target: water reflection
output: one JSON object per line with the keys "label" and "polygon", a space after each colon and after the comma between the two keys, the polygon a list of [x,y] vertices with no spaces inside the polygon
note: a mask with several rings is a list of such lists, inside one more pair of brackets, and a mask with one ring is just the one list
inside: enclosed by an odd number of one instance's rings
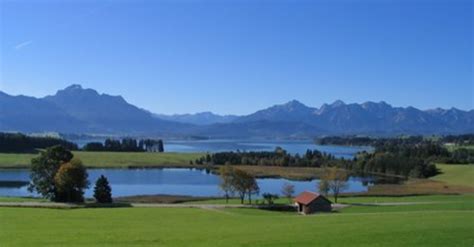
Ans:
{"label": "water reflection", "polygon": [[[158,169],[89,169],[88,172],[91,183],[91,187],[85,193],[86,197],[92,197],[94,183],[101,174],[105,175],[111,184],[114,196],[148,195],[161,194],[198,196],[221,196],[222,194],[219,189],[219,177],[205,170],[195,169],[172,168]],[[261,193],[268,193],[281,194],[281,188],[286,183],[292,183],[295,187],[295,192],[299,193],[305,190],[310,190],[315,191],[319,183],[318,179],[307,181],[293,181],[281,178],[261,178],[257,180]],[[0,181],[20,181],[27,182],[29,178],[28,170],[19,169],[17,170],[0,170]],[[355,177],[351,177],[348,182],[349,186],[346,192],[364,192],[371,183],[372,178]],[[27,185],[16,187],[0,187],[0,196],[36,196],[27,190]]]}

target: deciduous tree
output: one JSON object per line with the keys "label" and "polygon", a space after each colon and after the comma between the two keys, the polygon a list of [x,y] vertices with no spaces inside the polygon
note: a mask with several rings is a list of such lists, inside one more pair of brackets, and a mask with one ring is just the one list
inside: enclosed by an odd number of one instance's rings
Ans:
{"label": "deciduous tree", "polygon": [[229,198],[234,192],[234,186],[233,182],[234,178],[234,170],[231,166],[227,165],[223,166],[222,165],[219,169],[220,181],[221,179],[219,186],[220,188],[224,193],[227,204]]}
{"label": "deciduous tree", "polygon": [[289,203],[291,203],[293,196],[293,195],[295,192],[294,185],[293,185],[289,183],[285,183],[282,188],[282,195],[283,195],[287,198]]}
{"label": "deciduous tree", "polygon": [[55,185],[54,178],[59,169],[61,164],[69,162],[72,158],[73,154],[62,146],[55,146],[48,148],[44,151],[42,151],[38,157],[32,159],[31,164],[30,176],[31,182],[29,186],[29,191],[35,191],[40,194],[45,198],[52,200],[56,200],[57,194]]}
{"label": "deciduous tree", "polygon": [[337,200],[340,193],[348,187],[347,181],[348,179],[348,175],[346,171],[342,169],[340,169],[336,167],[332,167],[330,168],[326,168],[323,175],[322,180],[328,181],[327,182],[327,184],[330,190],[334,196],[334,200],[337,204]]}
{"label": "deciduous tree", "polygon": [[84,189],[88,188],[89,183],[87,180],[88,175],[86,169],[82,163],[79,159],[74,158],[67,163],[61,165],[58,171],[54,177],[54,181],[56,192],[56,196],[55,200],[62,202],[83,202],[84,200],[83,193],[84,195]]}

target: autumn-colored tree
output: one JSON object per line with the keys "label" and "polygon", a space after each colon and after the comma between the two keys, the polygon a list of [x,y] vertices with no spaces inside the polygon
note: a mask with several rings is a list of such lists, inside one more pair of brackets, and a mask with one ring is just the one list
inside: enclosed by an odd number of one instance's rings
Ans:
{"label": "autumn-colored tree", "polygon": [[61,165],[58,171],[54,177],[54,182],[57,196],[56,197],[56,201],[65,202],[83,202],[84,200],[83,193],[84,195],[84,189],[88,188],[89,183],[87,180],[88,175],[86,169],[82,163],[79,159],[73,158],[72,160],[66,163]]}

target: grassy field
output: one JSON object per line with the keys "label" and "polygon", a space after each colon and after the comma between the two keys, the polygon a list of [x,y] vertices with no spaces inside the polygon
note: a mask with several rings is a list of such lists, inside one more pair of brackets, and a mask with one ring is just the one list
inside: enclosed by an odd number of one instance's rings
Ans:
{"label": "grassy field", "polygon": [[[82,160],[85,165],[90,168],[117,168],[150,167],[205,167],[213,169],[218,167],[196,165],[191,165],[190,162],[202,157],[204,153],[159,153],[137,152],[94,152],[74,151],[74,155]],[[321,172],[320,168],[300,167],[279,167],[257,166],[249,166],[243,165],[236,167],[246,171],[257,177],[283,177],[291,179],[311,179],[319,176]],[[4,153],[0,153],[0,168],[28,168],[32,158],[36,157],[39,154],[28,154],[22,153],[16,154]]]}
{"label": "grassy field", "polygon": [[[166,165],[181,166],[189,166],[189,161],[202,157],[203,153],[169,153],[127,152],[91,152],[75,151],[73,156],[80,158],[86,166],[91,167],[111,168],[126,167],[142,167],[153,166],[153,167]],[[28,167],[32,158],[36,157],[38,154],[12,154],[0,153],[0,168],[4,167]]]}
{"label": "grassy field", "polygon": [[30,165],[31,159],[37,156],[37,154],[23,153],[18,153],[20,154],[14,153],[0,153],[0,168],[5,167],[25,167]]}
{"label": "grassy field", "polygon": [[474,164],[468,165],[463,165],[441,164],[435,165],[441,170],[442,174],[436,176],[431,178],[431,179],[444,182],[449,185],[458,185],[474,187]]}
{"label": "grassy field", "polygon": [[435,198],[427,197],[419,200],[438,200],[438,204],[393,206],[353,206],[336,213],[302,216],[289,212],[278,212],[253,209],[207,209],[185,208],[144,208],[70,209],[8,208],[0,208],[0,241],[3,246],[223,246],[381,246],[471,246],[474,242],[474,203],[472,196],[439,196]]}

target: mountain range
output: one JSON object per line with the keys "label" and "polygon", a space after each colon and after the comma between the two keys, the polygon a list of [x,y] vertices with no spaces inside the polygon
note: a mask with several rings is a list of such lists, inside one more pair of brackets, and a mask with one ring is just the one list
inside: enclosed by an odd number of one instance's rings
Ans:
{"label": "mountain range", "polygon": [[413,107],[394,107],[384,102],[371,102],[347,104],[338,100],[331,104],[324,104],[319,108],[307,106],[296,100],[283,104],[273,106],[245,116],[227,115],[222,116],[209,112],[168,115],[152,113],[128,103],[123,97],[100,94],[92,89],[85,89],[78,85],[72,85],[52,95],[41,98],[9,95],[0,91],[0,131],[42,132],[136,135],[172,136],[176,137],[199,136],[215,138],[305,138],[323,135],[357,134],[362,135],[435,134],[447,134],[474,133],[474,110],[465,111],[454,108],[446,109],[419,110]]}

